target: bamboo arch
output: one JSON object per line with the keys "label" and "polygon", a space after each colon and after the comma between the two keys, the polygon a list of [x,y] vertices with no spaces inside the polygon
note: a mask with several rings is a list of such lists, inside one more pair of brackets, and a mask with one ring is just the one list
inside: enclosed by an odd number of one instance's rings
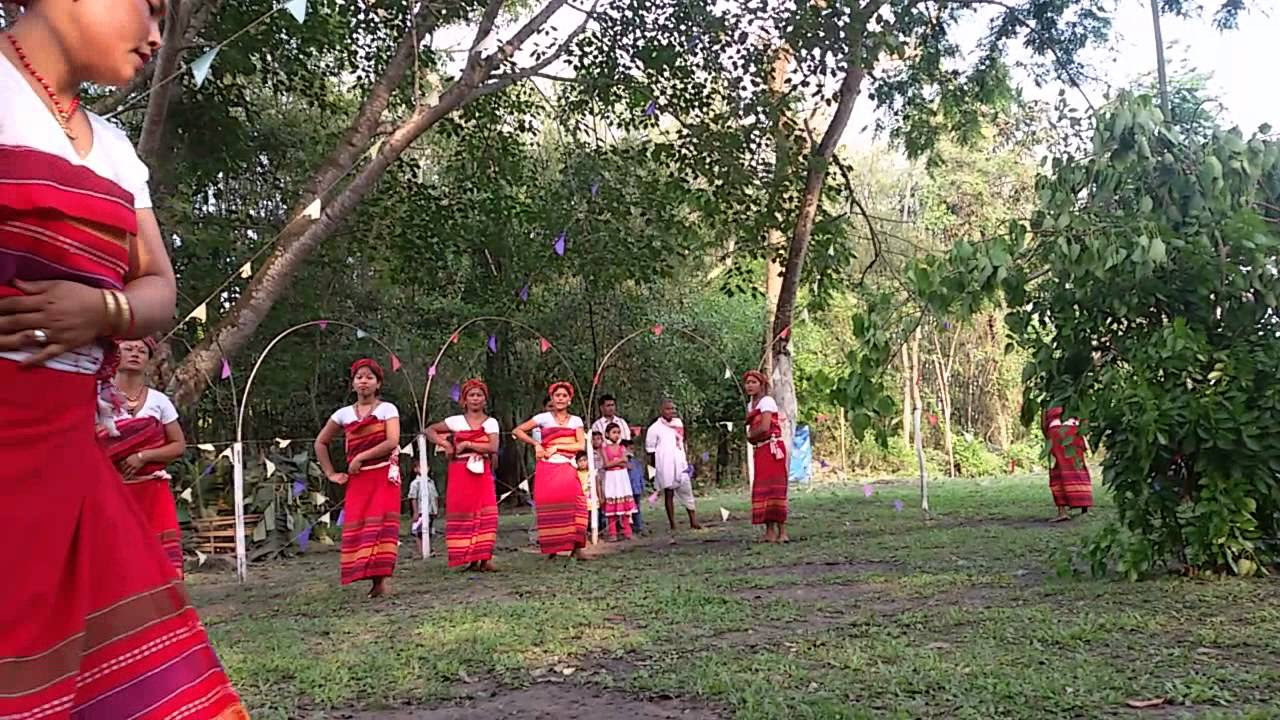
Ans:
{"label": "bamboo arch", "polygon": [[[242,584],[247,578],[247,550],[244,535],[244,494],[243,423],[254,380],[263,362],[279,342],[296,331],[309,327],[334,325],[352,329],[371,340],[393,357],[396,353],[382,340],[353,324],[335,320],[314,320],[298,324],[284,330],[271,340],[256,361],[246,383],[239,405],[236,426],[236,437],[232,451],[235,515],[236,565],[238,579]],[[408,373],[403,373],[420,418],[423,413]],[[425,467],[425,463],[420,463],[420,467]]]}
{"label": "bamboo arch", "polygon": [[[736,389],[745,397],[745,393],[730,364],[720,350],[706,339],[689,330],[682,328],[667,328],[660,324],[632,332],[617,342],[605,355],[594,374],[586,412],[587,422],[587,444],[591,445],[593,433],[591,429],[594,419],[591,414],[595,405],[595,395],[605,368],[614,355],[621,347],[645,333],[651,333],[658,337],[669,331],[682,334],[703,345],[719,358],[725,369],[725,379],[734,383]],[[599,524],[598,513],[592,513],[590,519],[592,534],[592,544],[598,544]],[[753,480],[754,470],[749,447],[747,454],[749,483]],[[594,452],[588,452],[588,460],[590,471],[594,476]],[[590,483],[591,493],[594,500],[595,490],[595,483]]]}
{"label": "bamboo arch", "polygon": [[[454,344],[462,331],[473,324],[485,321],[503,322],[528,331],[537,337],[540,341],[546,340],[546,336],[527,324],[510,318],[497,316],[479,316],[462,323],[451,332],[436,354],[429,368],[436,368],[450,345]],[[417,441],[420,461],[419,466],[419,477],[424,483],[429,482],[427,475],[427,448],[425,434],[427,426],[426,410],[429,403],[429,391],[434,379],[434,372],[429,372],[421,402],[418,406],[420,425]],[[422,515],[422,537],[423,559],[430,557],[430,516],[425,511]],[[568,373],[571,381],[577,386],[577,379],[572,366],[560,351],[556,345],[547,341],[549,349],[554,352]]]}

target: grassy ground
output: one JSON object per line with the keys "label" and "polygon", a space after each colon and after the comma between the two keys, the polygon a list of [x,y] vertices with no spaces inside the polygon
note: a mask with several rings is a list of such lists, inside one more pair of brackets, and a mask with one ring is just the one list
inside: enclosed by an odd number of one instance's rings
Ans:
{"label": "grassy ground", "polygon": [[[424,565],[405,542],[392,598],[376,603],[364,599],[365,586],[340,588],[335,551],[251,568],[250,584],[240,588],[224,573],[192,573],[188,581],[221,656],[256,718],[641,718],[857,718],[1280,717],[1280,580],[1197,581],[1169,578],[1135,584],[1055,577],[1056,556],[1109,516],[1105,503],[1085,520],[1050,527],[1048,490],[1042,477],[934,483],[935,521],[923,522],[908,484],[878,484],[871,499],[857,486],[794,494],[792,545],[756,546],[743,494],[699,498],[709,528],[668,545],[664,531],[640,543],[607,546],[596,563],[550,565],[527,549],[528,514],[503,516],[497,575],[447,572],[439,557]],[[1154,710],[1132,710],[1127,700],[1166,699]],[[721,524],[721,506],[733,514]]]}

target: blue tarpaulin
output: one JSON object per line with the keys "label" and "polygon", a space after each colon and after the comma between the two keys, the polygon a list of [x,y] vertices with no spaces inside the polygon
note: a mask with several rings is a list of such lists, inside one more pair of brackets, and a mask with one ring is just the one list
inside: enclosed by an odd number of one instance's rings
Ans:
{"label": "blue tarpaulin", "polygon": [[812,452],[812,446],[810,440],[810,432],[808,426],[796,426],[792,449],[789,460],[789,479],[791,483],[806,484],[811,480]]}

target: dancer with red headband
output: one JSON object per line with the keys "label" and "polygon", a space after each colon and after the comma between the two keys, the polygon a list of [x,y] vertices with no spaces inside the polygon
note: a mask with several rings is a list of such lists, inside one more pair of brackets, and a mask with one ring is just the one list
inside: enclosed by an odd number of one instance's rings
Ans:
{"label": "dancer with red headband", "polygon": [[748,398],[746,422],[747,438],[753,448],[754,478],[752,489],[752,524],[765,525],[765,532],[760,541],[785,543],[789,541],[785,526],[788,514],[788,473],[786,448],[783,441],[778,408],[775,400],[767,394],[768,387],[767,378],[760,371],[752,370],[744,373],[743,384]]}
{"label": "dancer with red headband", "polygon": [[1093,504],[1091,476],[1086,463],[1087,443],[1079,428],[1079,420],[1075,418],[1063,419],[1064,408],[1054,406],[1044,414],[1042,429],[1046,439],[1050,444],[1051,459],[1050,486],[1058,514],[1049,522],[1061,522],[1071,520],[1069,510],[1076,507],[1084,515]]}
{"label": "dancer with red headband", "polygon": [[462,383],[460,399],[464,412],[447,418],[428,427],[425,432],[428,441],[438,446],[448,459],[445,517],[448,566],[488,572],[496,571],[492,558],[496,542],[498,515],[495,481],[490,460],[498,451],[500,426],[497,420],[487,415],[486,408],[489,392],[487,385],[477,377]]}
{"label": "dancer with red headband", "polygon": [[117,340],[142,338],[170,327],[175,313],[176,286],[173,271],[151,206],[147,170],[122,130],[79,106],[81,85],[126,87],[160,46],[164,0],[33,0],[0,33],[0,388],[0,528],[0,567],[13,582],[0,599],[0,718],[120,718],[227,719],[247,717],[168,558],[95,437],[95,416],[115,435],[113,393],[101,393],[114,374]]}
{"label": "dancer with red headband", "polygon": [[108,427],[99,427],[99,438],[133,498],[165,551],[178,577],[183,578],[183,558],[179,523],[166,466],[184,454],[186,443],[176,408],[165,394],[146,385],[145,373],[157,346],[154,340],[153,339],[120,341],[118,345],[120,357],[114,384],[125,399],[116,409],[114,424],[118,434],[113,437]]}
{"label": "dancer with red headband", "polygon": [[[552,559],[565,551],[577,560],[584,560],[583,549],[586,545],[588,522],[588,505],[575,466],[575,455],[585,449],[585,433],[583,420],[567,411],[575,391],[570,383],[561,381],[552,384],[548,390],[550,410],[539,414],[515,428],[514,437],[534,447],[537,458],[535,469],[533,493],[539,543],[542,553]],[[535,428],[540,429],[540,442],[534,440],[529,433]]]}
{"label": "dancer with red headband", "polygon": [[[398,459],[400,424],[398,409],[392,404],[381,400],[380,393],[384,375],[382,368],[372,359],[357,360],[351,367],[351,385],[357,397],[354,404],[341,408],[332,415],[318,435],[314,447],[319,465],[332,483],[347,484],[341,554],[341,584],[345,585],[365,579],[371,580],[370,598],[385,596],[396,564],[399,541],[400,517],[400,477]],[[329,444],[340,431],[344,433],[348,468],[344,474],[335,470],[329,455]]]}

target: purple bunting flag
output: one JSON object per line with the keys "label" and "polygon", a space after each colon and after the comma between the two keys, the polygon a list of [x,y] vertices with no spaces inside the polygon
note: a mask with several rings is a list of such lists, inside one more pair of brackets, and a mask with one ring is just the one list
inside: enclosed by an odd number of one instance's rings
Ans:
{"label": "purple bunting flag", "polygon": [[598,178],[591,183],[590,189],[590,194],[593,199],[597,197],[602,183],[602,179]]}
{"label": "purple bunting flag", "polygon": [[327,329],[328,321],[326,320],[321,320],[316,323],[322,331]]}
{"label": "purple bunting flag", "polygon": [[304,480],[297,480],[293,483],[291,496],[295,498],[301,495],[306,490],[306,484]]}
{"label": "purple bunting flag", "polygon": [[867,498],[871,498],[874,494],[874,489],[869,484],[865,484],[861,487],[863,488],[864,496]]}
{"label": "purple bunting flag", "polygon": [[656,114],[657,108],[656,104],[656,100],[650,100],[644,111],[644,117],[652,117]]}
{"label": "purple bunting flag", "polygon": [[487,346],[490,352],[495,354],[497,351],[497,343],[496,334],[490,333],[488,337]]}
{"label": "purple bunting flag", "polygon": [[344,524],[345,513],[345,509],[339,511],[340,512],[337,520],[336,525],[340,527]]}
{"label": "purple bunting flag", "polygon": [[455,382],[451,387],[450,392],[450,396],[455,403],[460,401],[460,389],[459,384]]}
{"label": "purple bunting flag", "polygon": [[202,476],[208,476],[213,472],[214,466],[217,463],[215,458],[215,462],[210,464],[202,473]]}
{"label": "purple bunting flag", "polygon": [[899,499],[894,501],[893,505],[896,512],[901,512],[904,506],[904,504],[902,500]]}
{"label": "purple bunting flag", "polygon": [[428,369],[428,377],[433,378],[437,375],[437,367],[433,363]]}
{"label": "purple bunting flag", "polygon": [[297,540],[299,547],[302,551],[305,551],[311,535],[312,526],[309,525],[298,535]]}
{"label": "purple bunting flag", "polygon": [[526,280],[526,282],[518,292],[518,296],[521,302],[527,302],[529,295],[529,284]]}
{"label": "purple bunting flag", "polygon": [[709,452],[705,451],[701,453],[701,462],[705,463],[709,462],[710,458]]}
{"label": "purple bunting flag", "polygon": [[230,378],[232,374],[231,367],[228,360],[223,356],[221,367],[221,379],[225,380]]}
{"label": "purple bunting flag", "polygon": [[555,253],[559,256],[563,257],[565,253],[565,244],[567,236],[567,231],[561,231],[555,241],[553,248]]}

